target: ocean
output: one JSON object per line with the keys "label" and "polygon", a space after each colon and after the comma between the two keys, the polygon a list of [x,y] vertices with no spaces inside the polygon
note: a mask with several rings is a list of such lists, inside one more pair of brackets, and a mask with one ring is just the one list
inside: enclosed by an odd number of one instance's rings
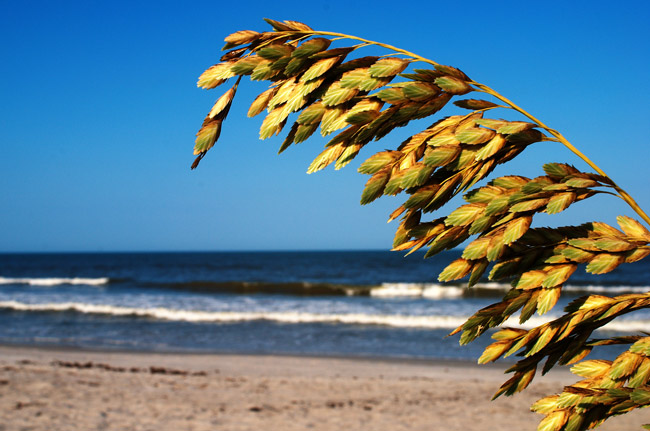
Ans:
{"label": "ocean", "polygon": [[[457,337],[446,336],[476,310],[498,301],[509,288],[509,284],[484,282],[469,290],[461,283],[440,284],[436,280],[438,273],[452,260],[460,256],[460,251],[450,251],[426,260],[417,254],[406,257],[397,252],[370,251],[300,252],[112,253],[0,254],[0,343],[5,344],[150,351],[350,356],[361,357],[447,359],[476,360],[491,341],[486,335],[467,346],[459,346]],[[544,316],[535,316],[524,325],[530,327],[557,317],[571,300],[587,294],[619,294],[649,291],[650,258],[601,276],[592,276],[579,269],[565,287],[563,297],[552,312]],[[603,333],[626,334],[650,331],[650,311],[638,311],[611,323]]]}

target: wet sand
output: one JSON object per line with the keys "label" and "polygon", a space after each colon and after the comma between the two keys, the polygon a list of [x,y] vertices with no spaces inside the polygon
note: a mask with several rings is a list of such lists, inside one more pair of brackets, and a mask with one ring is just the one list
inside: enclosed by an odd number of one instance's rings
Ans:
{"label": "wet sand", "polygon": [[[577,380],[566,368],[537,379],[524,393],[490,402],[491,396],[508,377],[503,374],[506,364],[479,366],[463,362],[237,355],[109,352],[0,346],[0,431],[26,430],[229,430],[375,430],[535,430],[542,416],[530,412],[529,407],[534,401]],[[650,422],[650,408],[607,421],[599,430],[611,431],[640,429],[641,424]]]}

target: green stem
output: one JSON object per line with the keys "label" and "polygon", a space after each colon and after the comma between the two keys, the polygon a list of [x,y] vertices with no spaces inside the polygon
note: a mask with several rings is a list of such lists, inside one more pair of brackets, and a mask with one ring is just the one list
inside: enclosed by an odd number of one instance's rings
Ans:
{"label": "green stem", "polygon": [[[505,103],[510,108],[520,113],[554,136],[557,140],[584,161],[598,173],[602,176],[608,178],[612,183],[613,188],[617,191],[619,197],[625,201],[649,226],[650,224],[650,217],[640,207],[632,197],[619,186],[599,167],[585,155],[574,146],[559,132],[547,126],[538,119],[502,95],[485,85],[473,81],[469,83],[481,91],[487,93]],[[440,64],[420,56],[414,53],[390,45],[340,33],[320,31],[312,31],[313,35],[321,35],[361,41],[369,45],[375,45],[411,57],[415,59],[436,66]]]}

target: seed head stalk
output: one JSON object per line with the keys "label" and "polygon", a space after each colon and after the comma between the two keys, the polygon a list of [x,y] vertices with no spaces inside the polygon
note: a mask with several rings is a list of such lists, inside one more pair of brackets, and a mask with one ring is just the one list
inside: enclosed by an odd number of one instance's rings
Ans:
{"label": "seed head stalk", "polygon": [[[650,227],[650,218],[630,195],[613,181],[605,172],[584,154],[568,141],[561,133],[556,130],[551,128],[528,112],[494,90],[487,86],[473,81],[468,82],[479,91],[490,95],[506,104],[508,109],[512,109],[520,113],[538,125],[542,129],[553,135],[556,139],[581,159],[602,176],[610,180],[619,197],[625,201]],[[428,59],[406,50],[391,45],[341,33],[321,31],[312,31],[307,33],[314,35],[330,36],[342,39],[348,39],[363,42],[360,46],[369,45],[375,45],[412,58],[416,60],[436,66],[441,65],[433,60]]]}

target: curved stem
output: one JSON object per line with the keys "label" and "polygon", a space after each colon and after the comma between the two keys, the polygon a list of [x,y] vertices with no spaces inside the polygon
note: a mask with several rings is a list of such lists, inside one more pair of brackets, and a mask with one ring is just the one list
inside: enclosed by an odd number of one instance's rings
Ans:
{"label": "curved stem", "polygon": [[313,31],[309,33],[317,35],[330,36],[345,39],[357,40],[363,42],[368,45],[374,45],[382,47],[411,57],[419,61],[425,62],[431,64],[435,66],[439,65],[439,63],[420,56],[416,54],[409,51],[404,50],[391,45],[373,41],[355,36],[347,35],[342,33],[319,31]]}
{"label": "curved stem", "polygon": [[[562,134],[546,125],[538,119],[508,99],[486,85],[472,81],[468,82],[480,91],[487,93],[505,103],[510,108],[520,113],[554,136],[556,139],[585,162],[599,174],[604,177],[608,178],[612,183],[613,188],[617,191],[619,197],[625,201],[649,226],[650,224],[650,217],[645,213],[631,196],[620,187],[599,167],[584,154],[569,142]],[[375,45],[411,57],[415,59],[438,67],[440,64],[436,62],[418,55],[409,51],[401,49],[391,45],[373,41],[355,36],[348,35],[341,33],[321,31],[313,31],[312,34],[317,35],[330,36],[345,39],[357,40],[363,42],[368,45]]]}
{"label": "curved stem", "polygon": [[619,197],[625,201],[649,226],[650,224],[650,218],[640,207],[634,199],[611,179],[604,171],[573,145],[559,132],[549,127],[525,110],[487,86],[476,82],[469,83],[478,88],[485,93],[489,94],[505,103],[515,110],[528,118],[535,123],[541,128],[545,130],[551,134],[561,143],[584,161],[598,173],[602,176],[608,178],[612,183],[613,188],[617,191]]}

